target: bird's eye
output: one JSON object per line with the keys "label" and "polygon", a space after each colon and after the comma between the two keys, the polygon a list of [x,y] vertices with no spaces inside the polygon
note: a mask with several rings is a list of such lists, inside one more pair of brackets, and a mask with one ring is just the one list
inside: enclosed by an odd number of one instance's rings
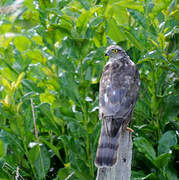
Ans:
{"label": "bird's eye", "polygon": [[116,53],[119,51],[117,49],[113,49],[113,52]]}

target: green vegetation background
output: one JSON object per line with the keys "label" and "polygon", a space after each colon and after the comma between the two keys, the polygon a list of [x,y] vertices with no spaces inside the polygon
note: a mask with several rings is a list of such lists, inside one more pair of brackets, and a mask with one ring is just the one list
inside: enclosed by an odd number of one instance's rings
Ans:
{"label": "green vegetation background", "polygon": [[177,167],[179,160],[179,145],[177,144],[179,123],[177,115],[179,114],[179,65],[178,56],[179,52],[178,33],[179,16],[177,0],[56,0],[26,0],[22,1],[0,0],[0,7],[0,140],[0,180],[7,180],[16,178],[23,179],[58,179],[63,180],[72,174],[70,180],[90,180],[95,179],[97,170],[94,164],[95,153],[100,131],[101,123],[98,119],[98,91],[100,75],[105,62],[104,51],[107,46],[114,42],[123,47],[131,58],[138,66],[141,78],[141,86],[140,97],[136,106],[131,126],[134,130],[133,137],[134,146],[133,148],[132,179],[171,180],[177,180]]}

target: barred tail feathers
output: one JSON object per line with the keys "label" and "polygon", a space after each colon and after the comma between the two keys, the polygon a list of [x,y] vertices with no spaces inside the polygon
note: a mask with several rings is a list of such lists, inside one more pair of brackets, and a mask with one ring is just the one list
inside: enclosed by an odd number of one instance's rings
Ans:
{"label": "barred tail feathers", "polygon": [[[110,127],[106,124],[111,123],[113,122],[106,121],[109,123],[106,123],[104,119],[103,121],[103,125],[101,131],[99,142],[96,155],[95,164],[98,167],[110,167],[114,166],[117,162],[117,155],[119,144],[119,139],[120,131],[119,133],[120,126],[118,126],[118,131],[115,132],[118,132],[114,134],[112,133],[108,134],[109,131],[106,128],[107,126]],[[113,135],[115,136],[112,136]]]}

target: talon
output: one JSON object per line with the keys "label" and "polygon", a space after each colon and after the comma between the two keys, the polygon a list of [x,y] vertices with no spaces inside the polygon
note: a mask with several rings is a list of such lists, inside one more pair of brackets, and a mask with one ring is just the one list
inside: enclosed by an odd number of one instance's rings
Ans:
{"label": "talon", "polygon": [[129,131],[132,133],[134,132],[134,130],[128,127],[125,129]]}

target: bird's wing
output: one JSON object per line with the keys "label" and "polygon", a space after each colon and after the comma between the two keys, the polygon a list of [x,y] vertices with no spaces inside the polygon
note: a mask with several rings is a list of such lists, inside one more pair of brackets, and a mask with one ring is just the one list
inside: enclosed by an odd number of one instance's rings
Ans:
{"label": "bird's wing", "polygon": [[139,93],[139,74],[135,64],[129,64],[121,67],[120,64],[114,62],[109,64],[108,64],[104,67],[100,83],[99,105],[99,113],[101,120],[103,117],[112,116],[118,118],[126,119],[133,110]]}

